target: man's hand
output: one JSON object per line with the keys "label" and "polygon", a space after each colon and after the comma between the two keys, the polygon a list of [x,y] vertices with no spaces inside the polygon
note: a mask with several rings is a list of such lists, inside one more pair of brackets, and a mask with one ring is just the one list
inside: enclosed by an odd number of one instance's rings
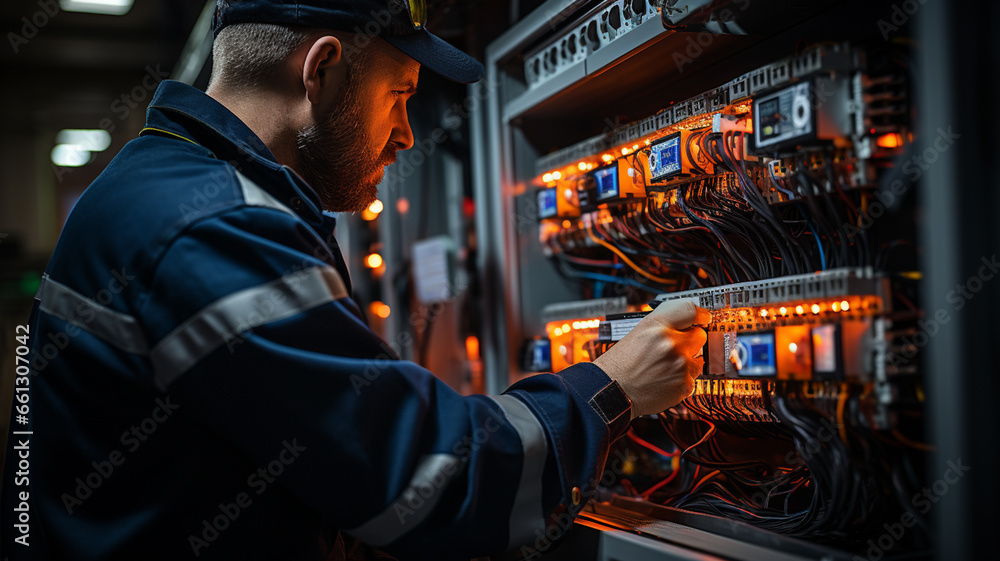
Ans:
{"label": "man's hand", "polygon": [[693,393],[696,378],[702,373],[704,361],[701,351],[707,340],[707,334],[701,326],[707,326],[711,320],[709,312],[686,300],[665,301],[649,314],[626,336],[593,362],[611,378],[617,381],[633,403],[633,417],[658,413],[678,403]]}

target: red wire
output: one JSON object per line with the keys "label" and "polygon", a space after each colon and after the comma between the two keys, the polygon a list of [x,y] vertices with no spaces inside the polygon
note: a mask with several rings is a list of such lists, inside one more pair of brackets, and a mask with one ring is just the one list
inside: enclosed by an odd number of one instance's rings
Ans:
{"label": "red wire", "polygon": [[673,457],[678,455],[680,451],[668,452],[638,437],[634,430],[630,428],[627,433],[630,438],[640,445],[652,451],[665,457]]}
{"label": "red wire", "polygon": [[656,484],[641,494],[642,498],[647,499],[657,490],[673,481],[676,477],[680,471],[679,466],[678,469],[674,470],[668,477]]}

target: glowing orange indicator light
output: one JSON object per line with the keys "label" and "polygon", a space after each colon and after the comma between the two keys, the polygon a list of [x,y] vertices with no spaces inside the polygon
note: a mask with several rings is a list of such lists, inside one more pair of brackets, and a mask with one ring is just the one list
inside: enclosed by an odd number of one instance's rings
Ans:
{"label": "glowing orange indicator light", "polygon": [[831,307],[834,312],[839,312],[840,310],[840,303],[838,302],[833,302]]}
{"label": "glowing orange indicator light", "polygon": [[646,304],[644,304],[641,309],[641,310],[645,312],[649,312],[653,310],[653,309],[650,305]]}
{"label": "glowing orange indicator light", "polygon": [[381,213],[384,208],[383,204],[380,200],[376,199],[372,204],[362,212],[362,219],[366,221],[371,221],[375,219]]}
{"label": "glowing orange indicator light", "polygon": [[768,310],[766,309],[761,309],[760,313],[761,317],[767,317],[768,313]]}
{"label": "glowing orange indicator light", "polygon": [[382,257],[377,253],[373,253],[368,255],[365,262],[367,266],[372,269],[376,269],[380,267],[383,263]]}
{"label": "glowing orange indicator light", "polygon": [[821,307],[817,304],[813,304],[811,308],[811,310],[813,314],[817,314],[821,311]]}
{"label": "glowing orange indicator light", "polygon": [[901,147],[903,142],[901,135],[897,133],[890,133],[879,136],[876,140],[877,146],[884,148],[891,149]]}
{"label": "glowing orange indicator light", "polygon": [[803,306],[799,305],[796,308],[796,313],[800,315],[804,313],[804,309]]}
{"label": "glowing orange indicator light", "polygon": [[380,301],[375,301],[371,303],[370,308],[373,314],[382,319],[385,319],[389,317],[391,313],[391,310],[389,306]]}
{"label": "glowing orange indicator light", "polygon": [[840,303],[843,311],[847,311],[851,308],[849,302],[845,300]]}
{"label": "glowing orange indicator light", "polygon": [[783,306],[779,308],[779,313],[782,315],[787,315],[787,308]]}
{"label": "glowing orange indicator light", "polygon": [[568,229],[571,228],[572,224],[573,223],[569,220],[565,220],[562,222],[562,226],[564,229]]}
{"label": "glowing orange indicator light", "polygon": [[467,357],[470,361],[475,361],[480,359],[480,345],[479,340],[476,336],[472,335],[466,338],[465,342]]}

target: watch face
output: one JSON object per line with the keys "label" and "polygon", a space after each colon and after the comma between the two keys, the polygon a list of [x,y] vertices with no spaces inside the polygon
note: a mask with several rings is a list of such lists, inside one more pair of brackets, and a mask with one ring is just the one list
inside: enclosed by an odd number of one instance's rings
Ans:
{"label": "watch face", "polygon": [[617,381],[613,381],[602,389],[590,400],[589,404],[602,418],[609,427],[613,434],[617,431],[624,431],[631,421],[631,413],[632,403],[625,392]]}

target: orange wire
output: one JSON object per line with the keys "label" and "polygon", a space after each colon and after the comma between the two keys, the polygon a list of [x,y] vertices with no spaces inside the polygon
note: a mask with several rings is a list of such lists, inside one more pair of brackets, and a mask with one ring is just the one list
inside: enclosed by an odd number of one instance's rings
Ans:
{"label": "orange wire", "polygon": [[635,271],[649,279],[659,283],[669,285],[674,284],[674,281],[656,276],[645,271],[633,262],[623,253],[619,249],[608,243],[596,237],[593,233],[592,229],[588,226],[587,231],[589,236],[594,242],[599,244],[612,251],[618,256],[629,266]]}

